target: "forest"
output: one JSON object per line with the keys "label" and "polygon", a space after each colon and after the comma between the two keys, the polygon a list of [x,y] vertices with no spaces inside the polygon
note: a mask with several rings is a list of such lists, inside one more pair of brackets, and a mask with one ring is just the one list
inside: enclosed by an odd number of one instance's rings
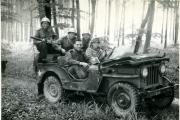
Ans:
{"label": "forest", "polygon": [[[50,104],[46,101],[37,101],[37,86],[36,75],[33,69],[33,61],[37,52],[30,37],[35,35],[36,31],[41,27],[40,23],[41,19],[45,16],[50,19],[51,26],[60,39],[67,34],[69,28],[75,28],[77,31],[77,36],[80,40],[82,38],[82,34],[87,32],[91,34],[92,38],[101,37],[106,38],[110,44],[116,48],[115,54],[123,54],[127,52],[133,52],[133,54],[156,53],[163,53],[171,59],[167,65],[167,74],[175,83],[179,83],[179,42],[180,38],[179,23],[179,4],[180,0],[1,0],[1,66],[3,61],[6,61],[5,70],[2,74],[1,89],[1,118],[5,120],[30,120],[34,119],[61,120],[95,120],[99,119],[104,120],[124,120],[124,119],[116,117],[110,108],[100,98],[98,100],[90,95],[73,95],[67,96],[65,102],[54,104]],[[161,111],[158,110],[152,111],[145,107],[139,114],[133,114],[126,120],[148,120],[153,119],[168,120],[170,119],[175,120],[179,120],[179,88],[175,94],[176,97],[172,105],[168,108]]]}

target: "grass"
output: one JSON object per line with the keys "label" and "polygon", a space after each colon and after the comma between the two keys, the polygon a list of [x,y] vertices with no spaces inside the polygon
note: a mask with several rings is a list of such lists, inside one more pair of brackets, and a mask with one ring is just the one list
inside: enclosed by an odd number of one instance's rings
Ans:
{"label": "grass", "polygon": [[[1,108],[2,112],[2,120],[152,120],[179,120],[179,105],[174,104],[168,108],[161,111],[156,109],[147,108],[143,108],[143,112],[137,114],[132,112],[131,115],[126,118],[120,118],[116,117],[112,111],[106,103],[93,98],[92,96],[88,94],[84,96],[74,94],[70,94],[64,102],[57,103],[55,104],[51,104],[44,100],[39,101],[37,98],[37,88],[32,65],[33,56],[33,52],[32,47],[28,45],[30,47],[26,47],[18,49],[13,49],[8,63],[6,73],[6,77],[2,77],[2,104]],[[172,60],[169,65],[170,67],[174,65],[175,67],[178,63],[178,60]],[[170,58],[177,59],[175,53],[169,51],[169,55],[173,55]],[[173,78],[178,77],[172,70],[170,71],[174,74]],[[19,48],[15,44],[13,48]]]}

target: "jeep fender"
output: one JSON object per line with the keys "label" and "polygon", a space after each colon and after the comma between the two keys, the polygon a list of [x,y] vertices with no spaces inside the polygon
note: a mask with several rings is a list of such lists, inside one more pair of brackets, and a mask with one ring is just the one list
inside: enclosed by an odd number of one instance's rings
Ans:
{"label": "jeep fender", "polygon": [[56,66],[49,67],[48,65],[48,68],[44,67],[43,69],[39,69],[37,77],[38,77],[38,93],[41,94],[43,93],[43,83],[46,77],[50,75],[55,75],[60,81],[62,85],[63,88],[64,83],[68,82],[72,81],[71,80],[65,69],[66,68],[54,67]]}
{"label": "jeep fender", "polygon": [[140,88],[140,79],[141,78],[132,76],[128,78],[123,78],[109,77],[103,77],[99,86],[98,91],[100,93],[107,93],[111,86],[115,84],[120,82],[125,83],[127,83],[137,88]]}

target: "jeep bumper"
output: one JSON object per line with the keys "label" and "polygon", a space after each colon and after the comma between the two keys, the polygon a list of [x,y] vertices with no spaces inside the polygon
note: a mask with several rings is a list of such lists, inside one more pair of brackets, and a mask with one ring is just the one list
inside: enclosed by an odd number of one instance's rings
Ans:
{"label": "jeep bumper", "polygon": [[179,84],[175,84],[171,85],[164,87],[153,90],[147,90],[144,92],[139,93],[144,96],[146,98],[150,98],[154,96],[160,95],[161,94],[166,93],[171,90],[173,89],[174,90],[178,88],[179,86]]}

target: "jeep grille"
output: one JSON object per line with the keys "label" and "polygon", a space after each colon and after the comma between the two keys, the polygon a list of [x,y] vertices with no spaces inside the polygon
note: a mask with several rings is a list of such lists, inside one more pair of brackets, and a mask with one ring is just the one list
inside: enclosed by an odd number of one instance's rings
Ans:
{"label": "jeep grille", "polygon": [[159,66],[149,66],[148,69],[148,75],[146,79],[145,80],[146,85],[153,85],[159,83]]}

